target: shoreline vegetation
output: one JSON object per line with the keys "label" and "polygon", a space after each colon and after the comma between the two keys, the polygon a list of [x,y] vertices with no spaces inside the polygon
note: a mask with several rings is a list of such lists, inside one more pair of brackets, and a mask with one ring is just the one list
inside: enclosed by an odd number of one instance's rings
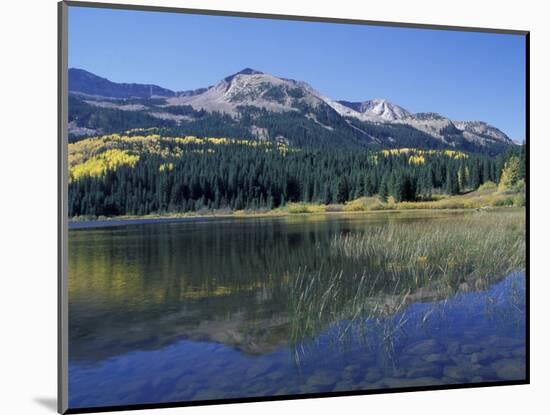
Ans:
{"label": "shoreline vegetation", "polygon": [[525,271],[525,219],[520,212],[507,211],[497,215],[473,215],[460,219],[459,226],[446,225],[436,222],[417,222],[413,223],[391,222],[387,224],[371,226],[367,233],[341,233],[334,236],[330,245],[330,255],[340,255],[361,265],[363,272],[350,272],[327,270],[315,271],[301,270],[291,285],[293,337],[298,344],[298,339],[313,338],[333,321],[345,321],[340,338],[351,328],[353,321],[365,330],[369,320],[388,325],[388,339],[393,338],[399,330],[401,324],[385,317],[402,312],[409,304],[428,301],[434,303],[427,312],[433,311],[437,306],[436,301],[451,297],[458,292],[486,290],[493,284],[512,274]]}
{"label": "shoreline vegetation", "polygon": [[506,208],[517,208],[525,206],[525,196],[523,186],[499,190],[496,184],[489,182],[480,186],[478,190],[464,193],[459,195],[434,195],[428,200],[396,202],[390,195],[385,202],[380,196],[362,197],[340,204],[326,204],[298,202],[291,202],[279,207],[271,209],[244,209],[240,210],[222,209],[203,209],[198,211],[153,213],[144,215],[95,216],[78,216],[69,218],[69,224],[77,224],[87,222],[115,222],[119,225],[126,221],[130,223],[137,220],[182,219],[239,218],[282,217],[300,215],[366,213],[418,211],[434,211],[491,210]]}

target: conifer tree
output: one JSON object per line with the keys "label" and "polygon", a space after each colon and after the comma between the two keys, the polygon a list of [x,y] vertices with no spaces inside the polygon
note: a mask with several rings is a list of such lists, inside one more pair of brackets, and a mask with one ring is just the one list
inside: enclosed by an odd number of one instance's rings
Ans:
{"label": "conifer tree", "polygon": [[453,168],[449,168],[447,171],[446,184],[446,193],[450,195],[455,195],[459,193],[459,189],[458,178],[456,173]]}
{"label": "conifer tree", "polygon": [[349,186],[347,178],[344,175],[339,181],[338,188],[336,196],[336,199],[337,203],[343,203],[347,201],[349,197]]}

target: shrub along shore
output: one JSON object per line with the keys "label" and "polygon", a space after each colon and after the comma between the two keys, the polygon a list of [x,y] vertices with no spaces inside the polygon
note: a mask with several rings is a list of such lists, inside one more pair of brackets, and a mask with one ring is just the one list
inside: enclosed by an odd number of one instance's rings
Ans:
{"label": "shrub along shore", "polygon": [[78,216],[69,219],[75,222],[100,220],[105,221],[114,220],[198,218],[207,217],[256,217],[318,214],[361,213],[388,211],[433,210],[453,210],[488,209],[525,206],[525,194],[522,182],[518,187],[499,190],[496,184],[490,182],[483,185],[476,191],[451,196],[443,194],[434,196],[426,200],[396,202],[391,195],[385,200],[378,196],[363,197],[341,204],[288,203],[284,206],[271,209],[241,210],[219,209],[204,209],[192,212],[167,212],[144,215],[104,216]]}

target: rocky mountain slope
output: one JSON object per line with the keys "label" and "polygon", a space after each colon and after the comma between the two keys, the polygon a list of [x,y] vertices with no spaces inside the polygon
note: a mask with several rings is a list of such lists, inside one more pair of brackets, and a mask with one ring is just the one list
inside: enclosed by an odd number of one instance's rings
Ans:
{"label": "rocky mountain slope", "polygon": [[223,79],[211,86],[191,91],[173,91],[154,85],[115,83],[80,69],[69,69],[69,89],[72,99],[70,107],[70,131],[74,137],[83,132],[107,132],[129,127],[157,127],[177,129],[186,134],[209,134],[229,136],[239,135],[261,139],[279,140],[298,145],[360,146],[438,148],[447,148],[495,154],[504,150],[514,142],[497,128],[481,121],[454,121],[436,113],[412,113],[401,107],[384,99],[376,99],[359,102],[337,101],[323,95],[305,82],[283,78],[247,68]]}

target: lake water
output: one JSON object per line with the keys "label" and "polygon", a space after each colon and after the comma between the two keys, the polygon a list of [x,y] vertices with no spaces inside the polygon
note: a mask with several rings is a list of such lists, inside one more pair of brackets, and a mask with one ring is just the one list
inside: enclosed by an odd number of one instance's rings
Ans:
{"label": "lake water", "polygon": [[[355,236],[378,234],[384,244],[396,232],[426,229],[430,233],[471,226],[470,213],[423,213],[408,214],[330,215],[164,222],[109,227],[73,229],[69,231],[69,406],[73,408],[237,398],[525,379],[525,277],[522,270],[496,269],[494,275],[452,283],[449,271],[419,277],[419,268],[397,263],[394,256],[382,265],[340,247]],[[463,258],[471,254],[466,245],[453,247]],[[487,268],[489,252],[478,263]],[[419,263],[431,261],[418,254]]]}

